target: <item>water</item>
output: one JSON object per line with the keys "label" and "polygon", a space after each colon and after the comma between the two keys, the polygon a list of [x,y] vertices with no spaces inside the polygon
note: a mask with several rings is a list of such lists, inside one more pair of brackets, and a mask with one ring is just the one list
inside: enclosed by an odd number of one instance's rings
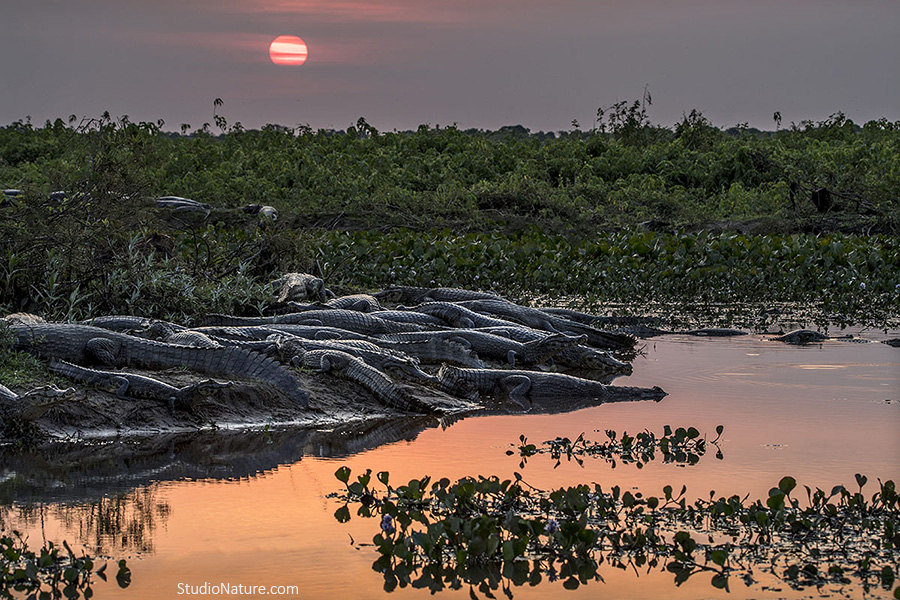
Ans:
{"label": "water", "polygon": [[[616,380],[620,384],[663,387],[670,394],[663,401],[608,404],[562,414],[472,417],[443,428],[430,418],[331,432],[282,432],[166,438],[151,448],[125,444],[82,449],[78,467],[62,470],[60,457],[24,457],[0,468],[2,498],[16,501],[0,508],[3,528],[24,528],[33,543],[64,538],[93,551],[128,557],[134,581],[126,591],[109,582],[95,586],[97,597],[139,599],[179,596],[179,584],[294,585],[300,598],[349,598],[426,597],[427,591],[408,589],[383,593],[381,575],[370,569],[377,553],[370,547],[351,544],[370,541],[378,522],[357,518],[340,525],[332,515],[341,504],[327,495],[342,488],[332,473],[344,464],[356,472],[388,470],[394,483],[427,474],[454,479],[468,475],[495,474],[505,478],[519,470],[530,484],[543,488],[589,482],[658,494],[665,484],[688,486],[688,497],[737,494],[764,498],[783,475],[792,475],[801,484],[830,490],[833,485],[853,483],[856,472],[871,479],[900,479],[900,350],[886,345],[832,341],[806,347],[789,346],[755,337],[719,338],[668,336],[647,340],[632,377]],[[548,456],[534,456],[520,469],[518,456],[506,455],[522,433],[535,443],[561,436],[605,440],[602,430],[661,432],[664,425],[694,427],[713,438],[716,425],[724,425],[721,461],[710,451],[692,468],[651,462],[642,469],[587,458],[582,466],[565,462],[557,468]],[[730,594],[712,588],[703,574],[676,588],[669,573],[636,574],[607,568],[600,571],[606,583],[594,582],[564,597],[774,598],[848,594],[828,587],[799,593],[769,580],[748,588],[733,580]],[[559,582],[511,589],[516,598],[536,598],[564,592]],[[13,473],[28,474],[29,485],[14,484]],[[441,597],[468,598],[468,587]],[[872,597],[889,597],[890,591],[871,589]]]}

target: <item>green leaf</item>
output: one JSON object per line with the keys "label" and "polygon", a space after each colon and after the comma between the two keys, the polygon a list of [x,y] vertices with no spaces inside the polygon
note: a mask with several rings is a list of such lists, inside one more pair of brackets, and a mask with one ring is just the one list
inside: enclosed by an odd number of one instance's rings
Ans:
{"label": "green leaf", "polygon": [[511,540],[503,541],[502,548],[503,561],[513,561],[516,556],[514,545]]}
{"label": "green leaf", "polygon": [[711,560],[716,564],[720,566],[724,566],[728,556],[728,552],[724,549],[720,549],[712,552],[710,556]]}
{"label": "green leaf", "polygon": [[726,589],[728,584],[728,576],[720,573],[715,575],[714,575],[711,581],[712,586],[718,589]]}
{"label": "green leaf", "polygon": [[341,523],[345,523],[349,521],[351,517],[348,506],[346,505],[339,508],[335,511],[334,516],[337,521]]}
{"label": "green leaf", "polygon": [[342,482],[346,484],[349,480],[351,472],[350,468],[346,466],[341,466],[335,473],[335,478]]}
{"label": "green leaf", "polygon": [[786,476],[781,479],[778,485],[779,490],[785,494],[785,495],[789,495],[792,490],[796,487],[796,480],[792,477]]}

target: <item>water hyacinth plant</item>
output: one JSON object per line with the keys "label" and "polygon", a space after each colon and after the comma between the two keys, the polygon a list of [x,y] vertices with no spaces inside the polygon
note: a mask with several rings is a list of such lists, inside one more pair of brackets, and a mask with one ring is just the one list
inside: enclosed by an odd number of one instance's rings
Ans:
{"label": "water hyacinth plant", "polygon": [[[716,459],[723,460],[723,454],[717,443],[725,428],[721,425],[716,427],[716,438],[710,441],[701,436],[698,429],[679,427],[674,430],[667,424],[661,437],[646,429],[631,437],[626,431],[619,437],[615,430],[605,430],[608,441],[598,443],[587,440],[582,432],[574,441],[564,437],[546,441],[541,445],[529,444],[524,435],[520,436],[517,448],[520,459],[519,467],[524,468],[529,457],[541,454],[548,455],[555,461],[554,469],[564,460],[582,465],[586,457],[603,459],[613,469],[618,464],[633,464],[639,469],[659,457],[663,463],[687,466],[696,465],[705,454],[710,445],[716,448]],[[509,450],[506,455],[514,455],[515,451]]]}
{"label": "water hyacinth plant", "polygon": [[349,521],[351,506],[361,518],[380,517],[381,527],[372,540],[378,556],[372,568],[383,574],[385,591],[409,586],[437,591],[468,586],[473,598],[480,592],[490,598],[498,589],[511,599],[514,587],[561,581],[566,590],[602,580],[602,569],[629,569],[638,574],[659,571],[670,573],[676,586],[700,574],[708,577],[712,587],[728,590],[733,585],[753,586],[771,578],[799,591],[829,583],[868,591],[877,587],[891,591],[900,565],[900,501],[893,481],[879,482],[877,491],[867,498],[863,492],[867,477],[856,475],[858,492],[839,485],[829,492],[807,487],[805,500],[795,494],[797,481],[784,476],[765,498],[751,502],[738,496],[717,497],[713,490],[707,498],[688,503],[685,486],[677,493],[667,484],[659,496],[621,490],[617,485],[606,491],[594,483],[546,491],[529,486],[517,473],[514,480],[489,477],[432,480],[428,476],[394,487],[387,472],[376,474],[384,489],[371,488],[371,470],[351,481],[351,469],[342,466],[335,475],[346,487],[334,517],[341,522]]}
{"label": "water hyacinth plant", "polygon": [[[93,575],[106,582],[107,562],[95,569],[95,559],[84,555],[77,557],[67,543],[63,542],[63,551],[50,541],[37,552],[31,550],[17,531],[8,533],[0,532],[0,594],[5,598],[17,597],[26,593],[28,598],[53,598],[88,599],[93,596]],[[131,582],[131,571],[123,558],[117,562],[116,582],[122,588],[127,588]]]}

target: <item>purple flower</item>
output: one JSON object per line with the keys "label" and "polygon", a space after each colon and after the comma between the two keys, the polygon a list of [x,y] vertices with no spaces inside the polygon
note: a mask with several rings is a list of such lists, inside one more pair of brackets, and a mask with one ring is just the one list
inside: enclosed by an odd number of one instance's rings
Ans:
{"label": "purple flower", "polygon": [[861,289],[865,290],[866,289],[866,285],[865,282],[861,282],[860,285]]}
{"label": "purple flower", "polygon": [[389,534],[394,532],[395,530],[393,523],[393,519],[390,514],[385,514],[382,519],[381,526],[383,531]]}
{"label": "purple flower", "polygon": [[550,518],[546,525],[546,530],[548,534],[552,534],[559,531],[560,527],[558,522],[554,518]]}

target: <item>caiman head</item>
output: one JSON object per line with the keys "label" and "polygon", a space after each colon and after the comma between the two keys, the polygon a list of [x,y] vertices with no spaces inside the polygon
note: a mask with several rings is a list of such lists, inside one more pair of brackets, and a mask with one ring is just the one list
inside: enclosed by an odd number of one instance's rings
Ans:
{"label": "caiman head", "polygon": [[413,358],[397,356],[389,359],[384,362],[384,370],[392,374],[409,379],[422,380],[426,380],[438,383],[438,378],[428,374],[421,370],[417,360]]}
{"label": "caiman head", "polygon": [[590,370],[603,371],[610,371],[631,373],[633,369],[632,365],[626,362],[620,361],[607,352],[597,351],[585,356],[582,361],[583,363],[582,368]]}

